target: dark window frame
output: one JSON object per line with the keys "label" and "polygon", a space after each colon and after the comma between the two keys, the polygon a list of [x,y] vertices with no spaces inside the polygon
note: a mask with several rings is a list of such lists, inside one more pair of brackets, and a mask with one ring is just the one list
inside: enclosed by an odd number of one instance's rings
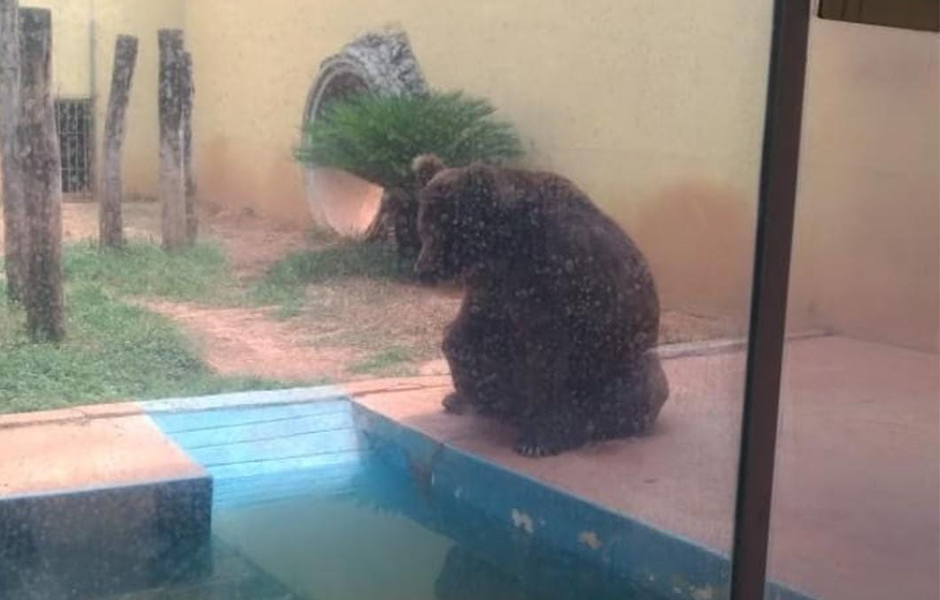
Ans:
{"label": "dark window frame", "polygon": [[822,19],[841,21],[860,24],[926,31],[940,31],[940,0],[818,0],[816,15]]}
{"label": "dark window frame", "polygon": [[743,416],[742,420],[731,579],[731,600],[754,600],[764,597],[779,406],[779,394],[783,355],[790,258],[791,254],[810,10],[810,0],[775,0],[760,179]]}

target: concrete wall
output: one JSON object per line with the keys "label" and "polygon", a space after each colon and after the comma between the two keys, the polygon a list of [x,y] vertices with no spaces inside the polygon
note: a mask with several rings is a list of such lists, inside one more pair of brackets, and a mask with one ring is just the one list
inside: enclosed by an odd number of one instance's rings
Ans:
{"label": "concrete wall", "polygon": [[556,0],[489,0],[437,3],[420,0],[376,0],[364,3],[341,0],[279,0],[234,6],[224,0],[202,0],[187,4],[187,31],[193,47],[197,90],[195,128],[200,188],[207,199],[232,206],[249,206],[266,215],[297,224],[308,219],[300,172],[290,153],[297,143],[304,103],[320,62],[359,32],[394,22],[407,29],[431,86],[488,97],[518,127],[530,151],[528,163],[568,174],[626,226],[650,255],[666,304],[744,316],[748,296],[770,28],[770,3],[741,0],[663,2],[602,0],[578,4]]}
{"label": "concrete wall", "polygon": [[814,19],[811,29],[794,264],[794,294],[798,302],[808,298],[813,319],[818,323],[849,335],[937,351],[940,322],[940,41],[937,34]]}

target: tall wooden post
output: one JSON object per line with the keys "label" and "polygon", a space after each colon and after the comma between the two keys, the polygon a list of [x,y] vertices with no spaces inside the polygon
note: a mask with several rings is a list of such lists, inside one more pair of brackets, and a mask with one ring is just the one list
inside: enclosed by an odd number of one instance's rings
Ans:
{"label": "tall wooden post", "polygon": [[16,149],[22,178],[23,198],[26,205],[30,244],[29,263],[24,295],[28,330],[35,340],[59,341],[64,337],[62,270],[61,263],[61,166],[51,82],[52,13],[47,9],[27,8],[19,11],[21,69],[20,74],[20,111],[17,126]]}
{"label": "tall wooden post", "polygon": [[2,167],[2,193],[4,209],[4,259],[8,299],[14,303],[22,300],[26,274],[28,250],[28,227],[15,149],[16,126],[19,115],[19,75],[20,69],[17,0],[0,0],[0,163]]}
{"label": "tall wooden post", "polygon": [[162,245],[166,251],[182,250],[186,243],[185,183],[183,159],[183,107],[181,82],[184,62],[183,31],[174,29],[163,29],[158,32],[159,50],[159,104],[160,150],[159,192],[162,205]]}
{"label": "tall wooden post", "polygon": [[195,92],[192,57],[190,52],[185,52],[183,74],[181,84],[182,91],[183,135],[183,156],[185,195],[186,235],[187,242],[190,246],[195,243],[198,233],[198,219],[195,172],[193,167],[192,148],[192,118]]}
{"label": "tall wooden post", "polygon": [[125,119],[138,48],[137,37],[122,35],[117,38],[115,46],[114,61],[110,94],[104,129],[102,193],[99,210],[99,241],[102,246],[111,247],[121,247],[124,243],[122,216],[122,147],[125,134]]}

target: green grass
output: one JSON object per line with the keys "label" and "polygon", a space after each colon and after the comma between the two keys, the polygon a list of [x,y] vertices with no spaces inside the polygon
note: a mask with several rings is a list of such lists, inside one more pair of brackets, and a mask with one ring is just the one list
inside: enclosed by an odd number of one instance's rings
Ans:
{"label": "green grass", "polygon": [[86,243],[69,246],[63,255],[63,269],[66,281],[99,286],[121,296],[137,296],[158,297],[181,301],[193,301],[216,304],[231,304],[238,300],[239,292],[236,282],[229,272],[222,250],[214,245],[200,244],[178,253],[167,254],[156,245],[134,242],[121,249],[99,250],[95,245]]}
{"label": "green grass", "polygon": [[360,374],[403,375],[411,374],[409,367],[413,359],[412,353],[408,349],[398,346],[391,346],[378,352],[366,359],[350,366],[350,372]]}
{"label": "green grass", "polygon": [[272,266],[265,277],[252,291],[251,298],[255,303],[278,306],[273,316],[284,318],[297,315],[304,302],[306,285],[350,277],[393,280],[405,280],[408,275],[407,267],[399,262],[394,250],[385,245],[346,241],[342,241],[333,245],[318,249],[301,251],[291,254]]}
{"label": "green grass", "polygon": [[[237,291],[218,249],[201,245],[179,255],[167,256],[156,247],[135,244],[122,251],[100,253],[89,245],[67,247],[63,259],[66,276],[67,339],[59,345],[30,343],[24,332],[22,311],[0,299],[0,413],[56,408],[89,403],[284,387],[293,384],[254,378],[224,377],[213,374],[201,360],[196,349],[170,320],[128,303],[124,298],[141,295],[192,301],[214,301],[235,296]],[[4,284],[0,280],[0,298],[5,297]]]}

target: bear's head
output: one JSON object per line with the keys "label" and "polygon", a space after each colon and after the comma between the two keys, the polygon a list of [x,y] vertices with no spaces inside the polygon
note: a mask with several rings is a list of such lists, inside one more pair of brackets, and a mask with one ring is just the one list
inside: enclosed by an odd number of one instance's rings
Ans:
{"label": "bear's head", "polygon": [[419,188],[418,230],[422,245],[415,267],[415,272],[422,281],[431,282],[459,278],[482,266],[493,257],[497,249],[497,231],[501,213],[500,201],[497,195],[496,172],[493,167],[475,163],[462,168],[445,168],[437,157],[428,156],[416,158],[413,168]]}

